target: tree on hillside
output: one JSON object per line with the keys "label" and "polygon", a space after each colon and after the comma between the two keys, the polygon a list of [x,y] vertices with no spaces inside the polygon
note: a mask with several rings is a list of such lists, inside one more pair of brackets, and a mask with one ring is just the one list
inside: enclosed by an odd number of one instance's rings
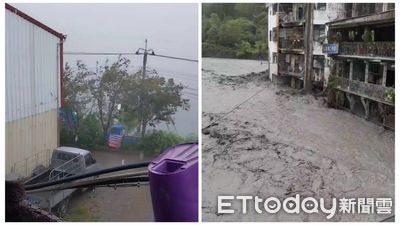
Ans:
{"label": "tree on hillside", "polygon": [[155,127],[158,123],[163,122],[170,124],[174,124],[173,115],[180,109],[188,110],[190,107],[188,99],[184,99],[182,95],[182,91],[184,87],[182,84],[176,84],[173,79],[166,80],[165,78],[158,75],[156,71],[152,71],[151,74],[143,79],[141,79],[141,73],[137,73],[135,76],[138,87],[138,93],[130,93],[126,99],[128,101],[132,99],[139,98],[141,103],[140,106],[131,104],[124,104],[124,111],[129,112],[129,117],[138,119],[139,123],[139,128],[142,138],[145,134],[148,126]]}
{"label": "tree on hillside", "polygon": [[202,37],[203,47],[203,56],[247,58],[267,58],[267,33],[268,17],[265,4],[249,3],[210,3],[208,4],[203,4],[203,21],[202,25],[203,33]]}
{"label": "tree on hillside", "polygon": [[112,124],[112,120],[116,117],[117,109],[117,104],[123,101],[123,100],[126,95],[127,89],[135,89],[134,84],[132,87],[132,82],[128,82],[129,78],[127,69],[130,62],[127,58],[120,58],[110,66],[105,66],[104,68],[100,69],[100,73],[95,76],[94,78],[89,81],[89,88],[93,98],[97,111],[99,120],[102,126],[103,132],[105,134],[107,134]]}
{"label": "tree on hillside", "polygon": [[87,70],[86,66],[79,61],[78,61],[76,65],[78,67],[76,71],[71,68],[67,62],[64,70],[64,104],[63,109],[69,110],[79,113],[77,115],[84,114],[85,106],[87,104],[91,101],[87,93],[87,89],[88,87],[85,78],[90,75],[91,72]]}
{"label": "tree on hillside", "polygon": [[[79,61],[77,63],[77,70],[75,71],[68,66],[66,68],[66,87],[68,87],[65,98],[69,107],[74,108],[82,108],[82,116],[91,115],[90,120],[90,124],[94,124],[92,115],[96,115],[104,136],[108,133],[112,125],[114,119],[118,119],[131,128],[132,126],[136,126],[143,136],[148,126],[155,127],[159,122],[164,122],[168,124],[174,124],[173,115],[180,109],[188,110],[190,106],[188,99],[184,99],[182,95],[183,85],[175,83],[173,79],[166,79],[158,75],[156,71],[153,71],[143,79],[141,71],[134,74],[128,74],[129,59],[120,58],[109,67],[108,62],[101,66],[97,66],[96,71],[91,71],[87,69],[86,65]],[[121,111],[116,107],[121,104]]]}

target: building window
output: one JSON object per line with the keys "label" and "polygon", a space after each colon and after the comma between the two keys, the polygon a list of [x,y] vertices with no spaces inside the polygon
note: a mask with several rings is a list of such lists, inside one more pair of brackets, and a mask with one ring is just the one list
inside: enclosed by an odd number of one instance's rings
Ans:
{"label": "building window", "polygon": [[394,10],[395,8],[395,3],[387,3],[387,10]]}
{"label": "building window", "polygon": [[315,55],[313,58],[313,80],[319,82],[323,81],[324,77],[325,58],[325,57],[321,55]]}
{"label": "building window", "polygon": [[272,31],[272,41],[276,41],[274,42],[278,41],[278,35],[277,28],[273,28]]}
{"label": "building window", "polygon": [[325,57],[321,55],[316,55],[312,58],[314,58],[313,61],[313,67],[316,68],[323,69],[325,66]]}
{"label": "building window", "polygon": [[326,3],[316,3],[315,6],[316,10],[318,10],[325,11],[326,9]]}
{"label": "building window", "polygon": [[277,63],[277,54],[278,53],[274,52],[273,52],[272,56],[273,54],[272,59],[272,63]]}
{"label": "building window", "polygon": [[314,35],[313,40],[316,41],[321,42],[324,41],[320,39],[323,39],[325,36],[325,25],[314,25]]}
{"label": "building window", "polygon": [[391,87],[395,88],[395,72],[393,68],[391,67],[394,67],[394,64],[390,65],[388,65],[387,70],[386,87]]}
{"label": "building window", "polygon": [[300,7],[298,9],[298,20],[303,20],[304,18],[304,14],[303,9],[304,8]]}
{"label": "building window", "polygon": [[269,33],[269,41],[272,41],[272,30],[270,30]]}
{"label": "building window", "polygon": [[278,4],[273,4],[272,11],[272,15],[276,15],[277,9]]}

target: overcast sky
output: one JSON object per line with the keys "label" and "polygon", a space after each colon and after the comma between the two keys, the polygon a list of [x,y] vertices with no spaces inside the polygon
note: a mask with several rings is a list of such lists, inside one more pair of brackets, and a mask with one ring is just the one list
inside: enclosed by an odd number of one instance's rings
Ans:
{"label": "overcast sky", "polygon": [[134,51],[139,47],[143,47],[144,39],[148,38],[149,46],[160,53],[177,55],[190,58],[197,58],[197,4],[138,4],[133,4],[12,4],[12,5],[45,24],[58,31],[67,35],[67,40],[65,44],[66,51]]}
{"label": "overcast sky", "polygon": [[[144,40],[148,38],[148,47],[153,49],[156,54],[168,55],[193,59],[198,59],[198,13],[197,4],[158,4],[153,3],[147,4],[132,3],[120,4],[26,4],[10,3],[15,7],[57,31],[67,35],[63,51],[96,52],[135,52],[139,48],[144,47]],[[197,133],[197,96],[193,95],[197,88],[197,77],[198,67],[197,63],[152,57],[148,58],[148,68],[157,70],[162,75],[173,78],[192,89],[186,91],[186,97],[192,100],[192,109],[188,112],[182,112],[177,115],[177,132],[181,134]],[[79,59],[86,63],[89,68],[95,68],[95,61],[104,62],[107,58],[113,61],[117,57],[95,56],[69,56],[65,56],[65,61],[73,65]],[[132,62],[130,70],[138,70],[142,65],[142,56],[129,56]],[[192,126],[187,126],[188,122]]]}

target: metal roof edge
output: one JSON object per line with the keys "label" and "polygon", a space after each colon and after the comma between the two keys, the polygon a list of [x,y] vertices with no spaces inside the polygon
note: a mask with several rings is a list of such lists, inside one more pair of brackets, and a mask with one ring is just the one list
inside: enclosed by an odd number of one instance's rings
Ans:
{"label": "metal roof edge", "polygon": [[51,28],[39,21],[21,11],[11,5],[7,3],[5,3],[5,8],[10,11],[21,17],[26,20],[43,29],[53,35],[57,37],[61,40],[65,40],[66,39],[66,35],[63,34],[58,32]]}

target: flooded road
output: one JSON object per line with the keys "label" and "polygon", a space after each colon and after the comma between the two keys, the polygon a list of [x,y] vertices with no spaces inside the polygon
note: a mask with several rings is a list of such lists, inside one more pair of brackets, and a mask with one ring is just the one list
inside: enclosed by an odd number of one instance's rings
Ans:
{"label": "flooded road", "polygon": [[[121,187],[114,189],[115,188],[105,187],[97,188],[93,191],[78,192],[73,195],[69,202],[67,220],[78,221],[90,221],[113,222],[130,222],[134,221],[149,222],[154,221],[149,185],[144,185],[140,187]],[[93,151],[92,153],[98,164],[100,169],[107,168],[121,165],[123,160],[125,164],[133,163],[147,160],[151,160],[151,158],[141,158],[138,152],[103,151]]]}
{"label": "flooded road", "polygon": [[[274,197],[281,199],[298,194],[303,197],[325,198],[328,203],[332,198],[353,197],[385,197],[394,198],[394,133],[347,112],[326,107],[322,98],[316,98],[285,87],[279,87],[254,75],[249,76],[248,82],[242,77],[237,84],[226,77],[261,72],[268,68],[258,61],[240,60],[211,59],[205,58],[203,62],[203,125],[203,166],[202,170],[203,186],[202,205],[203,221],[327,221],[326,215],[321,213],[307,214],[286,214],[281,211],[276,214],[258,214],[249,206],[248,214],[218,214],[216,206],[217,195],[257,195],[263,198]],[[337,213],[330,221],[380,221],[389,215],[365,214],[347,214]],[[239,209],[240,205],[233,204],[234,209]]]}

